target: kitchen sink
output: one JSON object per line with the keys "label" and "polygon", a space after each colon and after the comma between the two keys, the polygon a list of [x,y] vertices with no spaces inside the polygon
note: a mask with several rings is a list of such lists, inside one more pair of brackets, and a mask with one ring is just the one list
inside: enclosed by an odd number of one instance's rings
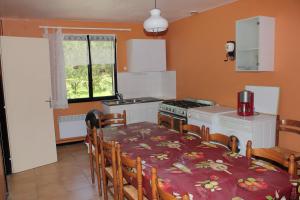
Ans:
{"label": "kitchen sink", "polygon": [[137,98],[134,98],[130,99],[124,99],[123,101],[126,103],[136,103],[141,102],[144,100]]}
{"label": "kitchen sink", "polygon": [[141,102],[141,100],[135,98],[133,99],[114,100],[109,100],[101,101],[104,103],[108,105],[119,105],[132,104],[136,103]]}
{"label": "kitchen sink", "polygon": [[157,98],[151,97],[141,97],[139,98],[134,98],[119,100],[120,99],[109,100],[101,101],[105,104],[110,106],[119,105],[133,104],[138,103],[144,103],[149,102],[160,101],[162,100]]}

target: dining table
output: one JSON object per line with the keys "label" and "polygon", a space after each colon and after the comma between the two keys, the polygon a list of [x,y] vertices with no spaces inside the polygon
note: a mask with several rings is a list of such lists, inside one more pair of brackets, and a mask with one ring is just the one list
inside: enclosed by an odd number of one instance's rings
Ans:
{"label": "dining table", "polygon": [[285,171],[264,161],[255,159],[249,159],[237,153],[232,152],[222,145],[201,140],[199,136],[188,133],[181,133],[150,122],[141,122],[124,126],[112,127],[103,129],[103,137],[105,141],[115,141],[120,144],[122,153],[127,155],[134,160],[138,156],[142,158],[143,174],[143,188],[145,196],[151,200],[151,167],[157,168],[157,172],[161,186],[164,190],[174,195],[179,199],[185,194],[189,195],[190,199],[196,200],[200,199],[227,200],[248,200],[299,199],[299,189],[297,183],[298,180],[291,176]]}

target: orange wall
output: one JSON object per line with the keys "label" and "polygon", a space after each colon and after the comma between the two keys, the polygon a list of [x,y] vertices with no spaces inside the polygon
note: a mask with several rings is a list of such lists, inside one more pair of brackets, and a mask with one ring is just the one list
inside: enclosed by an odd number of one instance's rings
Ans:
{"label": "orange wall", "polygon": [[[245,84],[254,85],[278,86],[281,88],[279,112],[282,116],[300,120],[300,111],[299,107],[300,99],[300,58],[300,0],[240,0],[234,3],[198,14],[175,22],[170,25],[167,36],[168,62],[168,67],[177,71],[177,94],[178,98],[187,97],[210,99],[217,101],[217,103],[230,106],[236,106],[236,93],[244,88]],[[276,21],[275,62],[275,72],[269,72],[249,73],[235,71],[235,62],[224,62],[225,56],[224,44],[229,40],[235,40],[235,20],[256,16],[258,15],[275,17]]]}
{"label": "orange wall", "polygon": [[3,18],[3,35],[9,36],[32,37],[42,37],[44,30],[39,28],[40,25],[53,26],[64,26],[87,27],[112,28],[130,28],[133,30],[129,32],[117,31],[110,31],[88,30],[65,30],[62,32],[66,33],[85,34],[83,33],[100,34],[115,34],[117,38],[117,59],[118,71],[123,71],[123,68],[126,67],[126,46],[125,44],[128,39],[139,38],[147,38],[143,30],[142,24],[134,23],[113,23],[93,22],[85,21],[51,20],[29,19],[7,19]]}
{"label": "orange wall", "polygon": [[[167,35],[167,48],[168,68],[177,71],[177,94],[179,98],[188,97],[203,98],[212,99],[223,105],[236,106],[236,95],[237,91],[242,90],[246,84],[257,85],[280,86],[281,90],[279,111],[282,116],[300,120],[300,114],[297,103],[300,102],[300,93],[298,93],[300,68],[300,61],[296,56],[300,56],[300,52],[299,48],[300,44],[300,0],[240,0],[234,3],[202,13],[171,23]],[[249,73],[235,72],[235,62],[224,62],[225,54],[224,45],[227,40],[235,40],[235,20],[254,16],[258,15],[273,16],[276,20],[275,71],[271,72]],[[43,31],[37,27],[41,25],[70,26],[133,28],[131,32],[92,31],[94,33],[113,33],[117,35],[118,39],[118,70],[122,71],[126,63],[125,40],[132,38],[143,38],[147,37],[144,32],[141,24],[131,23],[107,23],[80,21],[49,20],[3,19],[3,35],[18,36],[41,37]],[[95,107],[102,108],[98,102],[90,103],[71,104],[69,108],[65,110],[54,110],[55,122],[55,126],[57,131],[57,117],[63,115],[84,113],[90,109]],[[81,29],[80,31],[65,32],[68,33],[85,33]]]}
{"label": "orange wall", "polygon": [[[96,27],[115,28],[130,28],[133,30],[130,32],[110,31],[72,30],[65,30],[64,33],[78,33],[111,34],[116,34],[117,38],[117,61],[118,71],[123,71],[126,66],[126,48],[125,44],[126,40],[136,38],[147,38],[144,32],[141,24],[135,23],[104,23],[98,22],[78,21],[56,20],[25,19],[3,19],[3,35],[8,36],[33,37],[42,37],[43,33],[43,29],[37,28],[41,25],[56,26]],[[54,109],[54,123],[56,135],[60,134],[59,133],[58,124],[58,116],[77,114],[82,114],[92,109],[101,109],[102,107],[100,102],[89,102],[85,103],[77,103],[69,104],[69,109]]]}

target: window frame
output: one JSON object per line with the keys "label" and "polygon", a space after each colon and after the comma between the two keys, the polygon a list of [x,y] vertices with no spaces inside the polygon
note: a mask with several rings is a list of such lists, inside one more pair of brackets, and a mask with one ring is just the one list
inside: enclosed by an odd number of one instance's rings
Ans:
{"label": "window frame", "polygon": [[[117,99],[118,88],[117,79],[117,40],[116,35],[111,35],[114,36],[114,54],[115,60],[113,70],[113,75],[114,83],[113,81],[114,87],[114,95],[109,96],[97,97],[93,97],[93,86],[92,67],[92,61],[90,43],[90,35],[107,35],[105,34],[77,34],[87,36],[88,56],[89,64],[87,65],[88,69],[88,88],[89,96],[88,98],[84,98],[68,99],[68,103],[74,103],[91,102],[95,101],[108,100]],[[65,34],[68,35],[75,35],[73,34]]]}

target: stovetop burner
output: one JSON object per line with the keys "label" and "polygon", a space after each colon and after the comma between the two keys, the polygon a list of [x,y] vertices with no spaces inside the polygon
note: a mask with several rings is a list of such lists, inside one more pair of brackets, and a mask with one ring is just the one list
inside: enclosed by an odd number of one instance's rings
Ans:
{"label": "stovetop burner", "polygon": [[163,101],[160,106],[159,110],[163,112],[180,116],[185,117],[186,117],[187,109],[190,108],[207,106],[211,106],[215,104],[213,101],[203,100],[189,99],[185,99],[183,100],[171,100]]}
{"label": "stovetop burner", "polygon": [[183,100],[169,100],[167,101],[166,101],[161,102],[168,105],[177,106],[175,107],[187,108],[185,109],[189,108],[198,107],[207,106],[207,104],[200,103],[191,101]]}

